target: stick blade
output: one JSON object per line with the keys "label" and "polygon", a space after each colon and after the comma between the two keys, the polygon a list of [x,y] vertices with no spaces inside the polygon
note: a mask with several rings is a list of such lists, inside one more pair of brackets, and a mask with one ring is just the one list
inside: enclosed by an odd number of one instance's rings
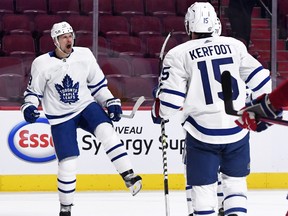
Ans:
{"label": "stick blade", "polygon": [[238,116],[237,111],[235,111],[233,107],[232,90],[232,86],[231,75],[229,71],[224,71],[221,75],[221,81],[224,100],[225,112],[230,115]]}
{"label": "stick blade", "polygon": [[146,97],[142,96],[141,97],[140,96],[134,105],[132,111],[129,115],[121,114],[120,116],[124,118],[128,118],[132,119],[135,115],[136,112],[145,100],[145,98]]}
{"label": "stick blade", "polygon": [[139,108],[144,101],[145,101],[145,97],[144,96],[140,96],[142,97],[139,97],[135,104],[133,108],[133,112],[135,115],[135,113]]}

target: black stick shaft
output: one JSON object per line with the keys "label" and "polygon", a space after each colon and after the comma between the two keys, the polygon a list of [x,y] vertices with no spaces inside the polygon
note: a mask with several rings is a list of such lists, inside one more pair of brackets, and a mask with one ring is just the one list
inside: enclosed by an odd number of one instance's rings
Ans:
{"label": "black stick shaft", "polygon": [[165,120],[162,120],[161,123],[161,134],[162,152],[163,166],[164,184],[164,188],[165,202],[166,216],[168,216],[170,215],[169,198],[169,193],[168,176],[167,159],[167,149],[168,145],[166,140],[165,125]]}
{"label": "black stick shaft", "polygon": [[[165,208],[166,216],[170,216],[169,196],[168,174],[167,163],[167,149],[168,145],[166,140],[165,125],[165,121],[166,120],[162,119],[161,124],[161,134],[162,150],[163,168],[164,182],[164,186],[165,204]],[[159,65],[159,74],[161,77],[162,66],[166,44],[168,43],[168,41],[172,34],[172,30],[167,36],[162,46],[159,57],[160,60]]]}

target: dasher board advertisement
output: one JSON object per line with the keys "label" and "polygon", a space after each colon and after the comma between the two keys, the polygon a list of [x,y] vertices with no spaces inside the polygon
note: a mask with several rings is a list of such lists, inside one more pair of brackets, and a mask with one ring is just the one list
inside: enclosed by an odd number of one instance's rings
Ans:
{"label": "dasher board advertisement", "polygon": [[[57,161],[54,152],[53,143],[48,122],[43,113],[37,122],[33,124],[26,124],[20,111],[7,111],[2,110],[0,113],[1,142],[0,147],[0,175],[27,174],[55,174],[57,171]],[[160,125],[153,124],[149,110],[139,110],[132,119],[122,118],[120,122],[114,123],[115,129],[118,133],[127,150],[137,173],[160,174],[163,172],[162,164],[161,135],[161,129]],[[267,130],[261,133],[251,132],[251,172],[288,172],[288,159],[287,154],[288,150],[287,139],[288,127],[278,125],[274,125]],[[102,145],[93,135],[78,128],[78,136],[77,138],[80,151],[80,155],[78,163],[78,174],[113,174],[117,173],[112,164],[109,160]],[[166,124],[166,130],[168,146],[168,169],[169,173],[183,173],[182,155],[185,142],[185,133],[181,126],[181,111]],[[287,113],[285,110],[283,119],[287,119]],[[131,111],[123,111],[128,113]]]}

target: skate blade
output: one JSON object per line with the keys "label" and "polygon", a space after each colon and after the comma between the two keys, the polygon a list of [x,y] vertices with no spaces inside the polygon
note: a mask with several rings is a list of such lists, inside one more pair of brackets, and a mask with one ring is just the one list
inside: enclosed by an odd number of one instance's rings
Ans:
{"label": "skate blade", "polygon": [[142,181],[140,180],[138,181],[134,184],[134,185],[129,188],[130,191],[133,196],[135,196],[142,188]]}

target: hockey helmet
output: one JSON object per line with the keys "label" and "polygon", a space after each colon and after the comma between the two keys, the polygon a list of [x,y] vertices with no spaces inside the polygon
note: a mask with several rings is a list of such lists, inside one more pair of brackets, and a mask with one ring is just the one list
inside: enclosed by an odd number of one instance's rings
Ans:
{"label": "hockey helmet", "polygon": [[72,33],[73,37],[73,39],[75,39],[75,35],[73,29],[70,24],[64,21],[63,22],[57,23],[54,24],[51,30],[51,35],[52,39],[54,39],[61,35],[68,33]]}
{"label": "hockey helmet", "polygon": [[220,36],[222,32],[222,25],[220,19],[217,17],[214,28],[214,33],[213,31],[212,36]]}
{"label": "hockey helmet", "polygon": [[203,33],[213,33],[214,31],[215,24],[217,19],[217,15],[213,6],[208,2],[196,2],[189,7],[185,16],[185,26],[187,34],[190,35],[190,32]]}

